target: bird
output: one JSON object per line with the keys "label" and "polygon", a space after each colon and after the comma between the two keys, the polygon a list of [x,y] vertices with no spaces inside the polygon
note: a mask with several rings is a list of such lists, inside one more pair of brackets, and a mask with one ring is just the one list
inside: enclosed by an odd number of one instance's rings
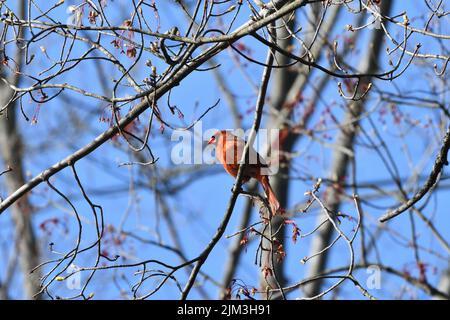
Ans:
{"label": "bird", "polygon": [[[208,145],[214,145],[216,149],[216,158],[223,166],[226,172],[235,178],[238,173],[239,166],[244,150],[246,143],[247,142],[226,130],[222,130],[214,133],[208,141]],[[262,186],[265,192],[272,214],[277,214],[282,212],[280,204],[277,197],[270,184],[268,175],[269,173],[268,166],[264,160],[251,145],[248,154],[245,160],[246,165],[245,170],[243,173],[242,183],[248,182],[251,178],[255,178]]]}

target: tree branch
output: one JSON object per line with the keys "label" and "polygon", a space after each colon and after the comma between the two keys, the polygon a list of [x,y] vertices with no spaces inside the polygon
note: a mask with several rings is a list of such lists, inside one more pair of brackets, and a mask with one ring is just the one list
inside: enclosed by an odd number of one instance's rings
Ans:
{"label": "tree branch", "polygon": [[176,72],[159,86],[142,96],[145,100],[138,104],[114,126],[105,131],[88,144],[49,168],[43,171],[18,189],[0,203],[0,214],[2,213],[16,201],[34,188],[54,175],[64,169],[91,153],[118,133],[152,105],[149,101],[156,101],[179,83],[201,65],[215,55],[229,47],[230,45],[246,35],[267,25],[284,15],[297,9],[298,8],[307,4],[308,0],[297,0],[289,3],[287,0],[272,1],[275,6],[261,10],[260,15],[262,19],[257,21],[251,20],[246,23],[233,32],[227,42],[222,42],[210,48],[197,59],[188,64],[183,66]]}
{"label": "tree branch", "polygon": [[242,158],[243,161],[240,162],[238,172],[226,212],[216,233],[200,256],[193,270],[183,291],[181,298],[182,300],[186,299],[191,289],[202,266],[212,250],[221,238],[223,235],[230,219],[241,188],[243,175],[246,164],[245,160],[248,156],[250,148],[253,144],[257,133],[259,129],[262,116],[262,113],[266,95],[274,58],[272,49],[269,47],[266,62],[266,66],[263,73],[261,85],[255,111],[255,119],[247,142],[244,148]]}
{"label": "tree branch", "polygon": [[447,158],[450,147],[450,128],[449,126],[443,140],[443,145],[435,161],[435,163],[429,176],[423,187],[410,199],[405,203],[396,209],[389,212],[382,216],[379,220],[381,222],[385,222],[397,216],[406,211],[423,198],[430,190],[435,184],[438,180],[439,175],[443,169],[444,165],[448,165],[448,160]]}

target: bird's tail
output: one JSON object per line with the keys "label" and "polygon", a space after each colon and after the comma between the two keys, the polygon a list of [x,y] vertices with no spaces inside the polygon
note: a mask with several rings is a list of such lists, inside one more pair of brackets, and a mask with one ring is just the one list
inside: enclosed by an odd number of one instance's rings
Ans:
{"label": "bird's tail", "polygon": [[258,179],[262,185],[268,199],[269,204],[272,212],[274,215],[282,212],[279,201],[278,200],[273,190],[270,185],[268,176],[266,175],[262,175],[258,177],[260,179]]}

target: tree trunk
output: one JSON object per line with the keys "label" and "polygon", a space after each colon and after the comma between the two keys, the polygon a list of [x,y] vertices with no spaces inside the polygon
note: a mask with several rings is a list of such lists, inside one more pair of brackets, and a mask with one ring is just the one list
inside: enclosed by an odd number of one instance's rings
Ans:
{"label": "tree trunk", "polygon": [[[16,240],[16,249],[18,252],[19,260],[23,275],[23,280],[24,296],[28,299],[32,299],[35,294],[39,291],[39,272],[36,271],[30,275],[30,271],[39,264],[39,254],[38,245],[34,235],[32,223],[32,209],[27,196],[24,196],[11,207],[13,223],[14,223]],[[16,121],[16,112],[14,104],[8,107],[8,115],[4,114],[0,116],[0,147],[4,163],[13,170],[3,175],[6,186],[9,193],[13,192],[19,188],[25,183],[22,159],[23,153],[23,145]],[[0,102],[3,107],[11,95],[8,87],[0,86]]]}
{"label": "tree trunk", "polygon": [[[342,181],[347,174],[347,170],[350,160],[349,154],[340,151],[344,149],[353,150],[354,141],[359,123],[357,120],[364,109],[365,98],[361,100],[350,103],[342,123],[349,124],[343,128],[336,140],[335,144],[340,147],[334,150],[329,178],[334,181]],[[373,29],[369,42],[369,50],[364,54],[358,70],[363,74],[377,72],[379,56],[384,33],[382,29]],[[312,241],[310,255],[313,255],[329,245],[333,232],[333,228],[332,224],[328,222],[323,225],[317,232]],[[306,274],[306,278],[314,277],[320,274],[325,270],[328,259],[329,249],[312,259]],[[340,193],[339,188],[329,187],[326,192],[325,203],[332,212],[338,212],[341,205]],[[304,292],[307,297],[313,297],[317,295],[321,292],[323,281],[320,279],[304,286]],[[383,15],[388,15],[393,1],[382,1],[380,10]],[[364,88],[360,90],[360,95],[364,89],[372,80],[370,77],[362,78],[359,88]],[[317,219],[317,226],[326,219],[326,213],[322,212]]]}
{"label": "tree trunk", "polygon": [[[34,296],[40,289],[40,272],[36,271],[30,275],[30,271],[39,264],[39,251],[38,244],[35,238],[32,223],[32,215],[33,211],[27,194],[18,201],[12,205],[11,209],[15,232],[15,240],[17,253],[19,257],[19,261],[23,276],[23,289],[25,299],[41,299],[40,295]],[[23,163],[22,159],[24,152],[24,145],[19,130],[16,119],[17,111],[17,105],[14,103],[10,103],[5,111],[0,116],[0,149],[4,164],[12,169],[10,172],[3,174],[2,179],[6,185],[8,192],[12,193],[25,184]],[[12,90],[2,81],[0,84],[0,108],[3,108],[8,102],[13,94]],[[15,59],[20,70],[22,63],[22,53],[18,48]],[[19,15],[25,17],[25,1],[22,0],[19,4]],[[9,77],[11,82],[17,85],[20,79],[14,74]],[[0,75],[4,77],[8,76],[0,69]],[[18,36],[23,38],[23,31],[20,30]]]}

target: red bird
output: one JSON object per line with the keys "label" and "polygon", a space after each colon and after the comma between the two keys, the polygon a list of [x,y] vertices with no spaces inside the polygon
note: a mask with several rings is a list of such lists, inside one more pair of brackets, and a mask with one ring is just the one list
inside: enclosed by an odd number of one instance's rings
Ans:
{"label": "red bird", "polygon": [[[236,177],[239,169],[239,162],[241,161],[246,142],[242,139],[225,130],[223,130],[215,133],[210,139],[208,143],[216,146],[216,159],[222,164],[224,168],[231,176]],[[245,183],[253,178],[260,182],[265,192],[273,214],[280,212],[280,204],[273,190],[270,185],[268,175],[268,166],[263,159],[251,145],[248,154],[248,158],[245,159],[246,165],[243,175],[242,182]],[[266,168],[265,171],[261,169]]]}

